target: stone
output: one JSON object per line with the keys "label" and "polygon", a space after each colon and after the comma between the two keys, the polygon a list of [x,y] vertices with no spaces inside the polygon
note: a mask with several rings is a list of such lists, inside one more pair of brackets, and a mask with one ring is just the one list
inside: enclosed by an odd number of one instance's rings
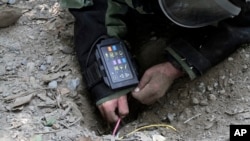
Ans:
{"label": "stone", "polygon": [[192,102],[191,100],[192,104],[196,105],[199,104],[199,100],[196,98],[192,98]]}
{"label": "stone", "polygon": [[16,8],[8,7],[1,7],[0,10],[0,28],[8,27],[8,26],[12,25],[18,21],[18,20],[22,15],[21,9],[14,7]]}
{"label": "stone", "polygon": [[54,89],[57,88],[57,81],[52,81],[48,84],[48,88]]}
{"label": "stone", "polygon": [[217,98],[216,97],[214,94],[209,94],[208,97],[208,99],[212,101],[216,101]]}

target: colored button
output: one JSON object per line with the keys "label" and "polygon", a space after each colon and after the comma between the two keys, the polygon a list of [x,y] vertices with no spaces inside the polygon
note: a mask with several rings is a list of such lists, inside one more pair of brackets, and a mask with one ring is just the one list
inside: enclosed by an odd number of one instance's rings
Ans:
{"label": "colored button", "polygon": [[116,60],[113,60],[113,65],[116,65],[117,64]]}
{"label": "colored button", "polygon": [[116,45],[113,45],[112,48],[115,52],[117,49]]}
{"label": "colored button", "polygon": [[126,58],[122,58],[122,62],[124,63],[128,62],[126,60]]}
{"label": "colored button", "polygon": [[118,64],[121,64],[122,63],[120,59],[117,60]]}
{"label": "colored button", "polygon": [[112,50],[111,46],[108,46],[107,48],[110,53]]}

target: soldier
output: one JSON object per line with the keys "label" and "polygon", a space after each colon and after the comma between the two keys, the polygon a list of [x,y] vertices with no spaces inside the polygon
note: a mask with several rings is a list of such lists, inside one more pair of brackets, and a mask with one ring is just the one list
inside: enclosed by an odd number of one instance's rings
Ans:
{"label": "soldier", "polygon": [[[203,74],[209,69],[227,57],[237,49],[242,44],[250,42],[250,3],[246,0],[202,0],[198,1],[194,0],[102,0],[88,0],[78,4],[78,8],[75,8],[76,4],[71,1],[71,7],[70,12],[75,16],[75,43],[76,51],[83,73],[86,69],[85,64],[86,60],[93,63],[95,59],[94,55],[88,56],[92,46],[96,43],[101,35],[108,35],[108,37],[114,37],[122,41],[126,40],[130,43],[132,48],[136,48],[134,52],[138,61],[139,69],[142,74],[139,83],[132,92],[132,96],[143,104],[151,104],[164,95],[175,80],[182,76],[189,76],[191,80]],[[110,122],[114,122],[121,118],[125,117],[129,112],[127,94],[132,89],[124,88],[126,89],[113,90],[103,82],[99,82],[89,88],[90,94],[93,98],[103,117]],[[89,83],[87,74],[83,76],[88,84]],[[157,38],[153,41],[151,35]],[[142,47],[145,51],[141,51]]]}

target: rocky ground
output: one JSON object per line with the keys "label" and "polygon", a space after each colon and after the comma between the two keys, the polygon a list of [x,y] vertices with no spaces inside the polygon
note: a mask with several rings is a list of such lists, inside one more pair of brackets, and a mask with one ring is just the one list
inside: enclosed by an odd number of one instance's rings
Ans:
{"label": "rocky ground", "polygon": [[121,127],[116,137],[111,135],[114,125],[108,125],[103,121],[95,108],[89,101],[80,73],[72,43],[73,37],[73,22],[74,20],[67,10],[61,8],[57,0],[21,0],[13,2],[12,7],[17,7],[22,9],[22,16],[15,25],[5,28],[0,28],[0,141],[72,141],[79,140],[83,141],[110,140],[124,140],[162,141],[166,140],[191,141],[224,141],[229,139],[229,125],[234,124],[250,124],[250,118],[249,104],[250,98],[250,47],[244,46],[224,61],[212,69],[205,75],[193,81],[184,78],[176,82],[166,96],[153,105],[140,112],[137,119],[122,121]]}

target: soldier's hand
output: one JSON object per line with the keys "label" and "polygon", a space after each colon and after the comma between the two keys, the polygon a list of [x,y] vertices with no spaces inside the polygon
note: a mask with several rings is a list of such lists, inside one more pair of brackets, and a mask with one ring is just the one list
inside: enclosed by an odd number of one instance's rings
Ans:
{"label": "soldier's hand", "polygon": [[119,97],[120,98],[110,100],[105,102],[98,106],[98,108],[102,115],[108,122],[112,123],[116,122],[119,118],[119,117],[124,118],[127,114],[128,116],[129,110],[127,100],[127,95],[126,95]]}
{"label": "soldier's hand", "polygon": [[182,72],[174,67],[171,63],[167,62],[165,63],[159,64],[152,67],[147,70],[144,74],[137,87],[132,93],[133,97],[140,101],[142,104],[146,104],[148,105],[153,103],[158,99],[165,95],[166,92],[169,88],[175,79],[181,76],[182,74]]}

